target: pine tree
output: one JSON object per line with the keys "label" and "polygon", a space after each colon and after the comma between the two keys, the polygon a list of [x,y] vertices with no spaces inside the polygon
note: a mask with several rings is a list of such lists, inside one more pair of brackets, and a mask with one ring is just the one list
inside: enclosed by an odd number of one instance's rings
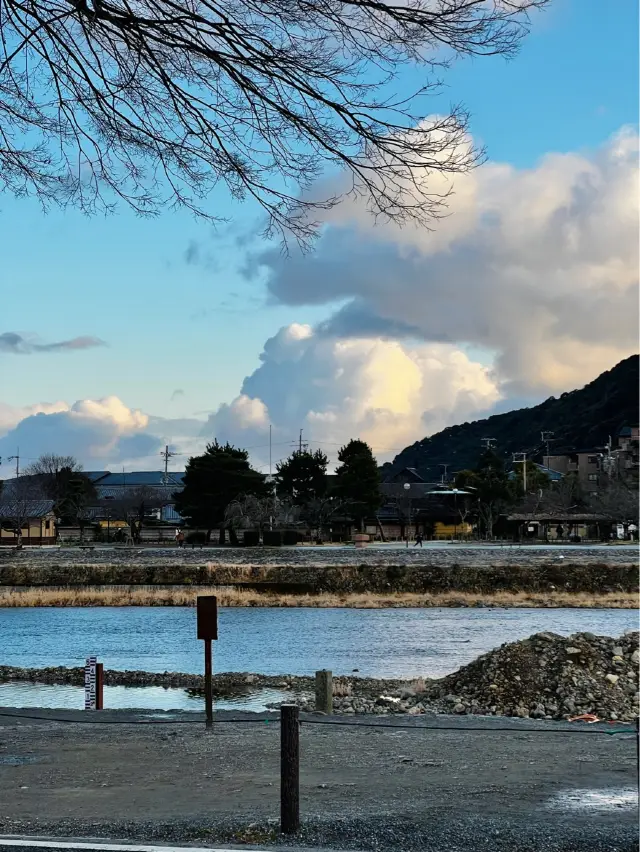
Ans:
{"label": "pine tree", "polygon": [[228,443],[222,445],[217,440],[207,445],[204,455],[190,457],[183,480],[184,489],[174,495],[176,509],[187,521],[190,525],[206,528],[208,540],[213,528],[224,523],[227,506],[242,495],[251,494],[261,496],[267,492],[264,477],[250,466],[247,450],[235,447]]}
{"label": "pine tree", "polygon": [[376,460],[371,449],[366,442],[354,439],[340,449],[338,457],[341,464],[336,470],[337,477],[336,492],[348,506],[348,510],[363,530],[365,518],[374,514],[383,502],[380,486],[380,477]]}
{"label": "pine tree", "polygon": [[326,492],[327,488],[326,470],[328,463],[328,458],[320,449],[313,452],[305,450],[295,450],[288,459],[276,465],[276,474],[278,495],[285,495],[291,498],[296,505],[304,506],[313,500],[322,498]]}

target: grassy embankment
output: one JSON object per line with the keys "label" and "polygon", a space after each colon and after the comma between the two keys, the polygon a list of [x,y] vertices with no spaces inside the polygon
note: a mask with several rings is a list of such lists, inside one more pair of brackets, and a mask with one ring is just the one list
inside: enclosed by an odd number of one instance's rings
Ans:
{"label": "grassy embankment", "polygon": [[532,564],[479,566],[395,565],[302,566],[282,565],[89,565],[59,565],[35,566],[22,563],[6,564],[0,567],[0,607],[71,606],[192,606],[198,594],[216,592],[222,606],[317,607],[354,607],[358,608],[460,606],[539,607],[601,607],[636,608],[638,601],[638,573],[636,564],[586,564],[551,560]]}
{"label": "grassy embankment", "polygon": [[551,608],[556,607],[591,608],[635,608],[639,602],[637,596],[618,592],[591,593],[581,592],[518,592],[500,591],[493,593],[452,592],[430,593],[397,592],[388,594],[372,593],[345,593],[295,594],[264,592],[230,587],[194,587],[179,589],[125,587],[50,588],[0,589],[0,607],[53,607],[194,606],[198,594],[216,594],[222,607],[309,607],[324,608],[333,607],[356,608],[447,607],[471,607],[478,606]]}

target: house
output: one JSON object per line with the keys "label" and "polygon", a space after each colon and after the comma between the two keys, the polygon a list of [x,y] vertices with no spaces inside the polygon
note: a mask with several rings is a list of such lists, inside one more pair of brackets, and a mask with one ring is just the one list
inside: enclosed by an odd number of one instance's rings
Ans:
{"label": "house", "polygon": [[547,467],[563,475],[572,474],[576,475],[585,494],[592,497],[596,496],[603,486],[607,477],[607,473],[603,465],[604,453],[604,448],[588,448],[559,454],[550,454],[547,458]]}
{"label": "house", "polygon": [[92,509],[92,516],[97,519],[107,519],[123,513],[125,503],[138,499],[146,504],[144,511],[147,518],[174,524],[183,521],[173,506],[173,495],[182,489],[184,472],[138,471],[116,473],[108,471],[86,473],[95,486],[98,502]]}
{"label": "house", "polygon": [[624,481],[637,485],[639,480],[640,460],[639,444],[640,440],[640,426],[625,426],[619,431],[615,447],[605,459],[605,466],[610,468],[611,475]]}
{"label": "house", "polygon": [[558,509],[552,512],[513,513],[506,516],[508,534],[516,540],[527,539],[560,540],[568,541],[575,538],[595,540],[609,540],[612,523],[609,517],[601,513],[569,511],[565,509]]}
{"label": "house", "polygon": [[0,502],[0,545],[15,545],[19,543],[20,536],[24,545],[56,544],[56,523],[52,500],[44,500],[14,499],[10,497]]}

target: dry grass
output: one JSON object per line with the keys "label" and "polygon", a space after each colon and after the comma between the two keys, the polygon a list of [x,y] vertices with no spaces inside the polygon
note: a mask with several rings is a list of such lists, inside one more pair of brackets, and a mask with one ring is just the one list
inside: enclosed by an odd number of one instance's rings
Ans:
{"label": "dry grass", "polygon": [[448,592],[434,593],[346,593],[342,594],[326,593],[311,595],[279,594],[221,586],[170,588],[123,586],[97,586],[80,588],[22,588],[0,589],[0,607],[157,606],[194,606],[198,594],[216,594],[220,605],[226,607],[308,607],[329,608],[469,607],[478,606],[519,607],[638,608],[638,595],[621,592],[592,593],[559,591],[541,592],[509,592],[501,591],[493,593]]}

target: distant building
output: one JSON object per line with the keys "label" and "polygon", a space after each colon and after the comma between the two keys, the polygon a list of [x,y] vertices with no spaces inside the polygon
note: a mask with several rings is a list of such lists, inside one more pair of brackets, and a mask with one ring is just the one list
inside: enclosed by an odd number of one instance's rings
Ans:
{"label": "distant building", "polygon": [[638,426],[625,426],[606,446],[587,448],[548,455],[548,467],[564,475],[576,474],[585,495],[596,497],[610,479],[638,484],[639,458],[639,434],[640,430]]}
{"label": "distant building", "polygon": [[117,514],[123,503],[137,497],[144,500],[146,517],[162,522],[178,524],[183,520],[174,507],[173,495],[182,490],[184,472],[173,472],[149,471],[113,472],[109,471],[90,471],[85,473],[92,481],[96,490],[98,502],[92,509],[92,516],[97,519],[104,519],[109,515]]}
{"label": "distant building", "polygon": [[586,495],[595,497],[601,489],[607,476],[606,472],[603,467],[604,448],[590,448],[559,454],[550,454],[548,458],[548,467],[564,475],[576,474],[583,490]]}
{"label": "distant building", "polygon": [[18,536],[17,527],[21,529],[22,541],[23,545],[33,545],[54,544],[56,540],[56,523],[52,500],[14,500],[8,499],[0,503],[0,545],[14,545],[18,543]]}

